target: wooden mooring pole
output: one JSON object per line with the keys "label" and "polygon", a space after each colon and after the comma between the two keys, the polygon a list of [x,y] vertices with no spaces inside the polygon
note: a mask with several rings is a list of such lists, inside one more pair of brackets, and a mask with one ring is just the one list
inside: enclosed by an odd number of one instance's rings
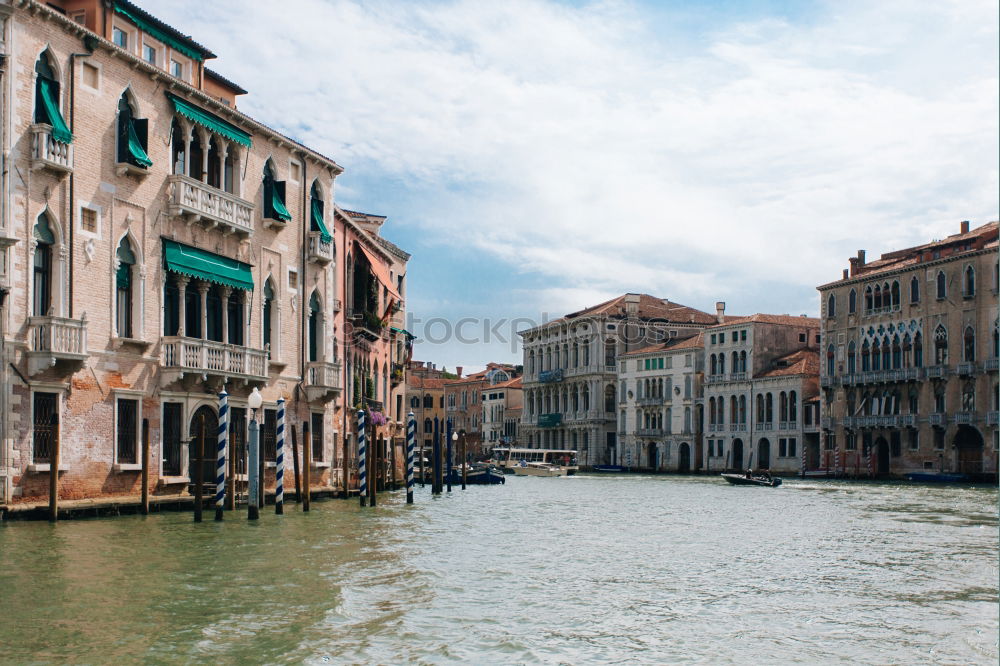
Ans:
{"label": "wooden mooring pole", "polygon": [[194,522],[202,522],[203,500],[203,482],[204,472],[203,468],[204,460],[205,430],[205,418],[203,413],[200,417],[199,431],[195,469],[195,479]]}
{"label": "wooden mooring pole", "polygon": [[310,511],[311,488],[311,471],[312,445],[309,421],[303,421],[303,500],[302,509],[304,513]]}
{"label": "wooden mooring pole", "polygon": [[291,430],[292,453],[293,463],[293,469],[295,488],[296,502],[300,504],[302,500],[300,476],[300,467],[297,440],[297,433],[295,425],[292,425]]}
{"label": "wooden mooring pole", "polygon": [[141,463],[142,467],[141,476],[141,515],[148,515],[149,511],[149,464],[150,460],[149,423],[148,419],[144,418],[142,422],[141,449]]}
{"label": "wooden mooring pole", "polygon": [[58,416],[54,414],[52,418],[53,422],[52,438],[50,454],[49,515],[50,522],[56,522],[58,519],[58,489],[59,483],[58,479],[60,459],[60,425],[58,420]]}

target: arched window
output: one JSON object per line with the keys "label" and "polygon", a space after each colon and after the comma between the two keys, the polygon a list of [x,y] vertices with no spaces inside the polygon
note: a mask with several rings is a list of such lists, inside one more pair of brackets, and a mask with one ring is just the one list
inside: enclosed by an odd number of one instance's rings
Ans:
{"label": "arched window", "polygon": [[423,424],[423,429],[425,434],[433,434],[433,424],[431,418],[425,418]]}
{"label": "arched window", "polygon": [[740,372],[747,372],[747,351],[741,351],[740,356]]}
{"label": "arched window", "polygon": [[850,374],[857,372],[856,357],[856,346],[853,340],[848,344],[847,359],[847,372]]}
{"label": "arched window", "polygon": [[827,350],[826,371],[827,377],[833,377],[835,374],[835,352],[834,347],[831,343]]}
{"label": "arched window", "polygon": [[764,397],[761,393],[756,396],[756,403],[757,421],[762,424],[765,420],[765,406]]}
{"label": "arched window", "polygon": [[922,335],[918,332],[914,335],[913,350],[913,363],[914,367],[922,367],[923,363],[922,350]]}
{"label": "arched window", "polygon": [[889,340],[885,340],[882,345],[882,368],[887,370],[892,367],[892,357],[891,355],[892,351],[891,346]]}
{"label": "arched window", "polygon": [[891,354],[892,368],[894,369],[898,369],[902,367],[902,351],[899,337],[897,333],[892,340]]}
{"label": "arched window", "polygon": [[746,411],[747,407],[745,394],[739,397],[739,424],[745,424],[747,416]]}
{"label": "arched window", "polygon": [[60,86],[51,53],[47,50],[38,57],[35,66],[36,73],[34,122],[51,126],[51,139],[64,144],[72,143],[73,137],[62,115],[60,108]]}
{"label": "arched window", "polygon": [[910,303],[918,303],[920,299],[920,284],[918,279],[916,276],[912,276],[910,283]]}
{"label": "arched window", "polygon": [[765,421],[770,424],[773,420],[774,411],[773,408],[773,394],[769,392],[766,394],[765,403]]}
{"label": "arched window", "polygon": [[269,353],[269,358],[274,356],[271,352],[271,347],[273,343],[273,332],[275,321],[274,305],[275,295],[275,291],[272,280],[269,277],[265,282],[263,289],[263,306],[262,325],[263,343],[264,347]]}
{"label": "arched window", "polygon": [[871,359],[870,348],[868,340],[864,340],[862,345],[861,356],[861,369],[863,373],[871,370]]}
{"label": "arched window", "polygon": [[787,396],[785,392],[781,391],[779,394],[779,421],[784,422],[788,420],[788,409]]}
{"label": "arched window", "polygon": [[434,403],[433,396],[429,395],[425,395],[423,399],[423,409],[434,409]]}
{"label": "arched window", "polygon": [[218,189],[222,189],[221,174],[220,167],[221,169],[222,151],[218,137],[213,134],[209,136],[208,147],[207,184]]}
{"label": "arched window", "polygon": [[882,290],[880,285],[876,285],[874,289],[874,309],[878,310],[883,306],[882,297]]}
{"label": "arched window", "polygon": [[535,374],[535,357],[534,350],[529,350],[529,362],[528,366],[529,370],[528,371],[531,375]]}
{"label": "arched window", "polygon": [[719,366],[718,371],[719,369],[719,374],[725,374],[725,353],[720,353],[718,357]]}
{"label": "arched window", "polygon": [[321,304],[319,298],[318,293],[314,291],[311,296],[309,302],[308,331],[308,346],[309,362],[315,362],[319,361],[321,345],[320,340],[321,332]]}
{"label": "arched window", "polygon": [[946,329],[943,325],[939,325],[935,330],[934,343],[934,353],[935,365],[945,365],[948,361],[948,338]]}
{"label": "arched window", "polygon": [[135,112],[128,98],[128,93],[123,93],[119,100],[118,107],[117,134],[117,161],[145,169],[153,164],[147,153],[148,147],[148,120],[135,117]]}
{"label": "arched window", "polygon": [[278,180],[271,160],[267,160],[264,166],[262,177],[263,181],[263,205],[262,209],[264,218],[286,222],[290,221],[292,217],[286,206],[286,182]]}
{"label": "arched window", "polygon": [[186,134],[179,121],[175,118],[172,122],[171,134],[172,150],[172,174],[186,174],[186,157],[187,147]]}
{"label": "arched window", "polygon": [[415,409],[419,408],[419,400],[416,396],[412,396],[410,400],[410,407],[411,409]]}
{"label": "arched window", "polygon": [[717,375],[717,358],[715,354],[711,354],[710,359],[710,375]]}
{"label": "arched window", "polygon": [[709,402],[709,424],[714,426],[717,420],[716,413],[716,402],[714,397],[710,397]]}
{"label": "arched window", "polygon": [[873,291],[871,285],[867,285],[865,289],[865,308],[866,312],[870,311],[874,308]]}
{"label": "arched window", "polygon": [[116,273],[116,325],[118,337],[133,338],[133,267],[136,262],[136,258],[128,238],[124,237],[119,244],[116,254],[118,265]]}
{"label": "arched window", "polygon": [[836,316],[836,304],[835,295],[831,293],[828,298],[827,305],[827,317],[832,318]]}
{"label": "arched window", "polygon": [[731,372],[736,373],[741,372],[739,365],[739,355],[737,351],[733,351],[731,357]]}
{"label": "arched window", "polygon": [[992,338],[993,338],[993,358],[997,358],[1000,357],[1000,320],[998,320],[994,326]]}
{"label": "arched window", "polygon": [[34,252],[33,263],[33,304],[32,313],[36,316],[45,316],[49,314],[52,307],[52,272],[53,246],[55,242],[55,236],[48,215],[44,212],[38,217],[34,230],[34,238],[37,244]]}
{"label": "arched window", "polygon": [[973,266],[967,266],[964,273],[963,293],[963,297],[970,298],[975,295],[975,272]]}
{"label": "arched window", "polygon": [[849,292],[848,299],[848,314],[856,314],[857,296],[856,291],[853,287]]}
{"label": "arched window", "polygon": [[731,396],[730,401],[730,423],[735,424],[739,422],[738,420],[739,416],[738,403],[736,396]]}
{"label": "arched window", "polygon": [[615,409],[615,393],[613,385],[608,384],[605,389],[605,412],[610,413],[614,413]]}
{"label": "arched window", "polygon": [[899,282],[894,280],[891,286],[891,306],[894,308],[898,308],[900,305],[900,289]]}
{"label": "arched window", "polygon": [[788,404],[788,422],[797,423],[797,395],[796,391],[792,391],[789,393]]}
{"label": "arched window", "polygon": [[944,271],[939,271],[936,278],[936,296],[938,299],[942,299],[946,298],[946,277]]}
{"label": "arched window", "polygon": [[873,371],[877,371],[881,369],[881,342],[877,340],[872,344],[871,364],[871,368]]}
{"label": "arched window", "polygon": [[975,362],[976,358],[975,349],[975,333],[973,328],[970,326],[965,329],[964,337],[963,354],[965,362]]}

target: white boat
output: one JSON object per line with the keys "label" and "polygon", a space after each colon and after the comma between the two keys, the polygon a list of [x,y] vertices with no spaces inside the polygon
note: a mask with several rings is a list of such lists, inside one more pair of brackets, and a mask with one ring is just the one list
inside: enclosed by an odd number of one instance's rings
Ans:
{"label": "white boat", "polygon": [[500,468],[508,473],[514,472],[517,467],[524,462],[530,463],[537,462],[550,464],[562,467],[565,475],[573,475],[578,471],[577,450],[536,449],[528,448],[494,448],[493,453],[494,463]]}
{"label": "white boat", "polygon": [[515,475],[550,477],[566,476],[567,472],[566,468],[548,463],[540,462],[522,462],[513,467]]}

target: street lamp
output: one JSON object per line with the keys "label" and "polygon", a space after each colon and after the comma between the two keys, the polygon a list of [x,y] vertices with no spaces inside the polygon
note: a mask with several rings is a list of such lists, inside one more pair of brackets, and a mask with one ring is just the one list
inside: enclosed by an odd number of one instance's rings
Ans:
{"label": "street lamp", "polygon": [[251,418],[249,426],[248,477],[248,520],[259,520],[259,494],[261,483],[261,473],[259,455],[259,425],[257,421],[257,410],[262,406],[262,396],[255,386],[247,400],[248,407],[251,411]]}
{"label": "street lamp", "polygon": [[465,429],[461,430],[462,442],[461,450],[462,464],[462,489],[465,490],[467,483],[467,472],[469,461],[467,451],[467,439]]}
{"label": "street lamp", "polygon": [[458,440],[458,433],[453,431],[449,444],[447,455],[447,480],[448,492],[451,492],[452,481],[453,455],[454,447]]}

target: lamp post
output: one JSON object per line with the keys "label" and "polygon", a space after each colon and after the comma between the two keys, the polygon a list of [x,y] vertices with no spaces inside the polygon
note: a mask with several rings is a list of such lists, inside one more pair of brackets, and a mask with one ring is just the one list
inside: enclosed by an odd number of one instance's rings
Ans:
{"label": "lamp post", "polygon": [[457,447],[458,433],[453,431],[448,441],[447,458],[447,488],[448,492],[452,492],[453,453],[455,445]]}
{"label": "lamp post", "polygon": [[461,432],[462,443],[461,447],[462,467],[462,489],[465,490],[467,485],[467,471],[469,462],[468,458],[466,433],[464,429]]}
{"label": "lamp post", "polygon": [[259,455],[259,425],[257,421],[257,410],[262,406],[262,396],[255,386],[247,400],[248,407],[251,411],[251,418],[249,426],[248,477],[248,520],[259,520],[259,495],[261,480],[261,475]]}

